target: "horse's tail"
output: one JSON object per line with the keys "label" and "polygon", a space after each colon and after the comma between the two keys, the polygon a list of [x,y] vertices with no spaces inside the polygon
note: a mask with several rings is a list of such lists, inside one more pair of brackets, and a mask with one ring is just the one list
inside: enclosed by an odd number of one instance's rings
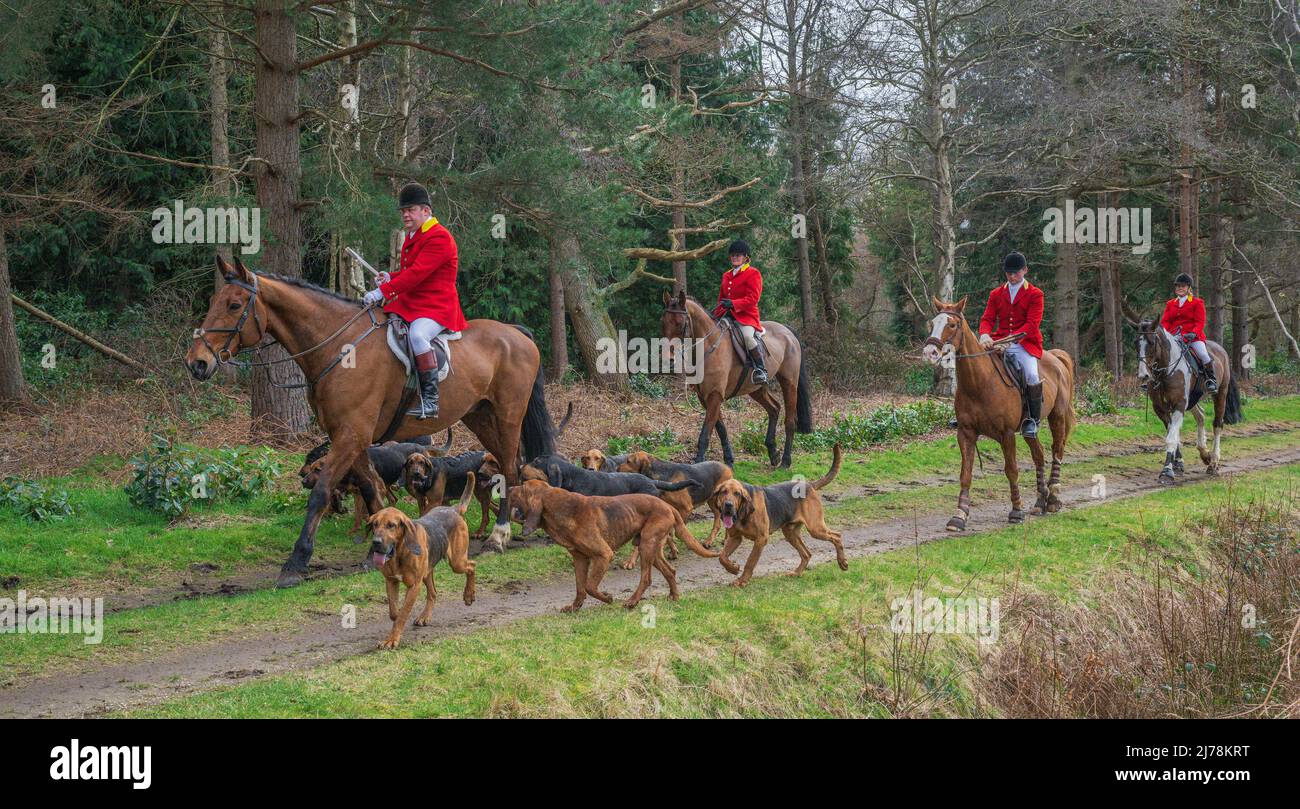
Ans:
{"label": "horse's tail", "polygon": [[796,414],[796,431],[802,434],[809,434],[813,432],[813,423],[810,382],[806,351],[801,339],[796,332],[795,337],[800,349],[800,364],[797,391]]}
{"label": "horse's tail", "polygon": [[1239,389],[1235,377],[1230,377],[1229,382],[1225,408],[1224,421],[1227,424],[1236,424],[1242,421],[1244,416],[1242,406]]}
{"label": "horse's tail", "polygon": [[[547,408],[544,396],[544,375],[540,362],[539,364],[523,421],[521,434],[525,460],[555,453],[555,428]],[[520,324],[512,324],[532,341],[534,337],[530,330]]]}

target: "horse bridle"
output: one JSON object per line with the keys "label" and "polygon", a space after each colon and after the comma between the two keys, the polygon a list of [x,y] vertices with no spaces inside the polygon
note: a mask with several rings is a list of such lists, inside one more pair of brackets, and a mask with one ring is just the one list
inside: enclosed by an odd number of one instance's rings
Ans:
{"label": "horse bridle", "polygon": [[1178,334],[1170,335],[1174,341],[1183,351],[1176,359],[1171,351],[1163,367],[1157,366],[1147,360],[1147,348],[1148,338],[1155,338],[1158,334],[1157,329],[1164,330],[1157,326],[1148,331],[1138,331],[1138,357],[1140,362],[1145,364],[1153,380],[1162,380],[1183,360],[1186,349],[1179,339],[1180,329]]}
{"label": "horse bridle", "polygon": [[[201,339],[219,364],[238,364],[233,358],[248,348],[241,344],[239,350],[231,352],[231,345],[239,336],[247,322],[248,316],[251,311],[258,331],[258,336],[253,345],[260,343],[266,334],[257,310],[257,299],[259,288],[257,274],[252,274],[253,283],[251,285],[233,277],[225,277],[225,282],[249,291],[249,299],[235,326],[231,327],[195,328],[193,335],[195,339]],[[214,349],[205,336],[210,333],[220,334],[224,333],[228,335],[220,351]]]}
{"label": "horse bridle", "polygon": [[[942,354],[943,348],[946,344],[954,348],[953,360],[974,358],[998,353],[996,348],[977,352],[962,354],[956,353],[956,347],[950,341],[946,343],[931,334],[926,340],[922,346],[933,346]],[[1017,387],[1009,378],[1010,373],[1002,363],[994,362],[995,370],[1001,380],[1010,387]],[[957,317],[962,324],[967,324],[964,314],[949,312],[942,312],[950,317]]]}
{"label": "horse bridle", "polygon": [[[224,364],[242,368],[269,367],[291,361],[318,350],[335,339],[364,314],[369,314],[371,325],[362,335],[351,344],[353,349],[383,325],[375,319],[374,305],[366,305],[332,334],[316,344],[300,352],[270,361],[240,361],[233,358],[250,349],[260,358],[260,345],[266,334],[257,310],[257,298],[259,291],[258,275],[251,273],[252,285],[232,276],[225,277],[225,282],[249,291],[249,299],[235,326],[231,327],[196,328],[193,335],[195,339],[201,339],[219,364]],[[286,390],[312,387],[342,362],[349,350],[345,347],[316,377],[304,383],[285,385],[270,379],[272,386]],[[259,334],[250,346],[242,346],[236,351],[231,351],[231,343],[238,338],[247,322],[251,310]],[[229,335],[220,350],[214,350],[205,336],[210,333]]]}

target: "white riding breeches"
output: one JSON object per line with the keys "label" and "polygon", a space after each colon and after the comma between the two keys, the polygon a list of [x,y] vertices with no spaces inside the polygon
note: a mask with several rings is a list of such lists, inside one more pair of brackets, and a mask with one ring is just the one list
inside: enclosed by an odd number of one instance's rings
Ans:
{"label": "white riding breeches", "polygon": [[755,327],[743,324],[738,324],[745,346],[747,350],[752,350],[757,347],[756,331]]}
{"label": "white riding breeches", "polygon": [[433,319],[427,318],[418,318],[410,324],[409,337],[413,353],[418,356],[426,353],[432,350],[432,340],[445,329]]}
{"label": "white riding breeches", "polygon": [[1019,343],[1011,343],[1005,350],[1006,355],[1015,357],[1024,372],[1025,385],[1036,385],[1040,383],[1038,359],[1029,353]]}
{"label": "white riding breeches", "polygon": [[1191,349],[1198,359],[1205,365],[1211,365],[1212,359],[1204,341],[1194,341],[1189,344]]}

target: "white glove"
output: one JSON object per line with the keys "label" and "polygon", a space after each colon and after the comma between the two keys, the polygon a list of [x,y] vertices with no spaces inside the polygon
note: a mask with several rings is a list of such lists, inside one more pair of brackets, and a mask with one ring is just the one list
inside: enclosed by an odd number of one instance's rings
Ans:
{"label": "white glove", "polygon": [[381,285],[387,283],[391,281],[391,275],[386,271],[380,271],[377,276],[377,285]]}
{"label": "white glove", "polygon": [[363,303],[367,305],[372,305],[380,303],[384,300],[384,295],[378,288],[367,292],[363,298]]}
{"label": "white glove", "polygon": [[992,347],[994,341],[990,335],[986,333],[981,333],[979,336],[979,345],[986,350]]}

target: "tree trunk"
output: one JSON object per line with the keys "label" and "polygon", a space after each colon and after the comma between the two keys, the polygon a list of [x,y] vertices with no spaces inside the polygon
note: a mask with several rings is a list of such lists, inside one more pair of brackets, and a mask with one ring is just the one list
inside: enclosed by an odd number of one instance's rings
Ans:
{"label": "tree trunk", "polygon": [[[1114,381],[1119,381],[1123,371],[1121,298],[1118,262],[1112,247],[1107,245],[1102,247],[1102,269],[1100,275],[1101,296],[1103,312],[1106,366],[1111,373]],[[1108,195],[1103,193],[1100,205],[1105,206],[1109,204]]]}
{"label": "tree trunk", "polygon": [[607,307],[581,258],[579,242],[575,234],[563,232],[553,235],[554,264],[558,269],[564,287],[563,297],[578,349],[590,381],[599,386],[609,388],[627,388],[628,380],[626,373],[602,373],[599,366],[602,341],[611,339],[616,346],[618,337]]}
{"label": "tree trunk", "polygon": [[[1054,341],[1057,347],[1062,348],[1075,360],[1076,364],[1080,361],[1078,317],[1079,305],[1078,274],[1078,247],[1072,240],[1063,239],[1056,245],[1057,263],[1054,301],[1055,317]],[[1061,210],[1065,209],[1065,196],[1057,201]]]}
{"label": "tree trunk", "polygon": [[[228,127],[229,109],[227,85],[232,57],[228,33],[217,26],[222,24],[223,9],[221,5],[213,5],[210,10],[215,24],[209,35],[210,65],[209,89],[210,93],[210,108],[211,165],[218,167],[230,166]],[[213,169],[212,176],[214,195],[223,205],[229,205],[233,184],[230,172]],[[218,366],[218,373],[223,382],[235,382],[239,373],[234,366],[223,364]],[[228,263],[232,262],[233,250],[229,244],[218,244],[215,251]],[[214,292],[219,292],[226,283],[219,269],[214,268]]]}
{"label": "tree trunk", "polygon": [[567,374],[569,365],[565,319],[565,300],[563,276],[565,269],[558,239],[550,239],[550,258],[548,278],[549,286],[550,340],[551,367],[548,377],[551,382],[558,382]]}
{"label": "tree trunk", "polygon": [[[685,209],[675,207],[671,213],[671,249],[675,251],[683,251],[687,248],[684,230],[686,223]],[[672,195],[674,202],[680,203],[686,200],[686,175],[683,163],[685,156],[677,154],[674,158]],[[670,72],[672,99],[674,104],[680,103],[682,78],[681,53],[677,51],[672,59]],[[687,291],[686,261],[672,261],[673,276],[675,280],[674,291]],[[682,15],[674,15],[673,28],[676,33],[680,33],[682,25]]]}
{"label": "tree trunk", "polygon": [[795,238],[800,297],[801,324],[805,329],[814,321],[811,287],[811,276],[807,235],[807,217],[808,211],[803,160],[803,123],[801,117],[801,101],[802,87],[797,59],[799,32],[796,0],[785,0],[787,45],[787,96],[788,100],[787,135],[791,166],[791,191],[794,204],[794,213],[803,217],[801,230]]}
{"label": "tree trunk", "polygon": [[[1249,369],[1244,368],[1242,364],[1245,346],[1250,343],[1249,326],[1249,292],[1246,272],[1230,269],[1232,340],[1231,361],[1234,375],[1238,378],[1244,380],[1249,378]],[[1233,219],[1226,223],[1229,228],[1227,236],[1228,256],[1236,256],[1236,240],[1240,227],[1241,221],[1244,217],[1245,191],[1244,182],[1235,176],[1232,181],[1232,199]],[[1229,267],[1237,262],[1233,258],[1229,263]]]}
{"label": "tree trunk", "polygon": [[1225,254],[1224,243],[1225,227],[1221,208],[1222,202],[1222,179],[1217,179],[1214,183],[1211,199],[1212,212],[1210,219],[1211,239],[1208,293],[1202,292],[1207,305],[1207,337],[1223,345],[1225,330],[1224,305],[1224,264]]}
{"label": "tree trunk", "polygon": [[[256,198],[272,237],[264,247],[263,264],[269,272],[291,277],[301,277],[300,147],[299,98],[295,25],[287,10],[286,0],[258,0],[255,11],[256,43],[260,51],[255,70],[254,116],[256,121],[256,154],[259,159],[256,175]],[[303,374],[294,362],[282,362],[255,370],[252,379],[252,433],[255,440],[271,443],[286,442],[308,431],[310,421],[304,391],[279,389],[271,383],[286,384],[303,383]],[[261,361],[283,360],[288,356],[282,347],[274,343],[261,351]]]}
{"label": "tree trunk", "polygon": [[818,276],[823,313],[829,332],[829,337],[833,345],[838,345],[839,341],[838,327],[839,317],[835,296],[832,273],[830,267],[823,225],[822,206],[819,196],[814,196],[812,214],[814,245],[817,257]]}
{"label": "tree trunk", "polygon": [[0,222],[0,405],[9,406],[29,403],[22,367],[20,348],[17,340],[14,314],[10,298],[11,288],[7,257],[4,225]]}

